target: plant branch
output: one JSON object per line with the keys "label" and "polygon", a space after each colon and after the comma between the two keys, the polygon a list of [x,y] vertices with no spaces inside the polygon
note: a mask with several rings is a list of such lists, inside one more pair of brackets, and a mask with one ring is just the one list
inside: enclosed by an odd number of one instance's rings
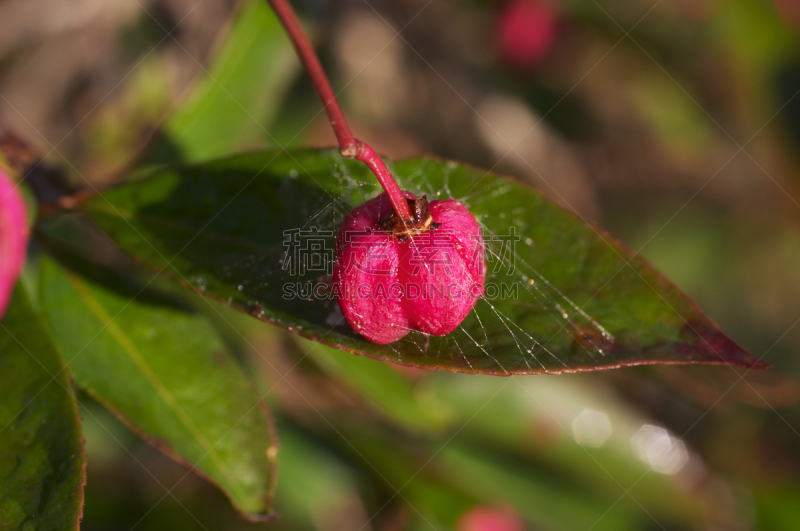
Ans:
{"label": "plant branch", "polygon": [[369,145],[355,138],[348,124],[317,56],[301,27],[298,19],[288,0],[267,0],[283,25],[322,102],[338,141],[340,153],[345,157],[359,160],[365,163],[375,175],[389,197],[396,215],[405,221],[411,222],[413,218],[407,202],[390,171],[382,160]]}

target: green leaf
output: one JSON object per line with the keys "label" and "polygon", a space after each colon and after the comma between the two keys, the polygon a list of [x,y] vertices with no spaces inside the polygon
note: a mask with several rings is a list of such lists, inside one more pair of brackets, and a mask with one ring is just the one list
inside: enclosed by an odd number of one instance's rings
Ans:
{"label": "green leaf", "polygon": [[285,528],[298,529],[318,529],[321,521],[341,520],[346,513],[359,503],[359,495],[366,490],[359,473],[344,462],[342,458],[316,440],[286,423],[278,421],[278,429],[282,440],[281,459],[281,480],[276,495],[276,505],[280,508],[282,521],[288,524]]}
{"label": "green leaf", "polygon": [[85,456],[75,398],[59,352],[42,321],[35,311],[25,290],[18,284],[11,303],[0,325],[0,387],[2,391],[0,402],[0,528],[4,530],[59,530],[78,529],[83,507],[83,487],[85,483]]}
{"label": "green leaf", "polygon": [[445,447],[437,457],[442,476],[448,477],[453,484],[462,485],[464,490],[476,497],[490,500],[495,496],[516,508],[539,528],[557,530],[592,529],[614,531],[625,529],[644,529],[643,516],[639,514],[640,507],[624,498],[624,492],[606,491],[602,493],[593,492],[570,480],[555,481],[538,467],[529,463],[521,462],[508,463],[507,459],[477,451],[465,445],[455,443]]}
{"label": "green leaf", "polygon": [[113,411],[144,438],[175,459],[186,464],[222,488],[236,507],[252,520],[270,520],[277,446],[268,412],[251,384],[205,320],[162,293],[136,285],[97,265],[82,271],[88,278],[63,269],[48,259],[42,266],[42,303],[79,387]]}
{"label": "green leaf", "polygon": [[393,433],[381,432],[377,426],[341,422],[334,424],[335,431],[330,434],[332,443],[339,445],[339,451],[358,464],[365,463],[377,469],[390,495],[401,491],[391,499],[406,502],[425,516],[438,513],[445,520],[433,528],[455,529],[453,515],[448,519],[444,513],[449,508],[441,505],[444,488],[451,494],[472,501],[472,505],[511,505],[528,521],[530,529],[566,530],[583,529],[613,530],[644,529],[641,520],[643,508],[625,497],[624,488],[606,489],[598,492],[580,482],[580,475],[557,475],[551,468],[513,454],[503,454],[481,445],[479,439],[472,444],[457,431],[448,441],[410,441]]}
{"label": "green leaf", "polygon": [[[538,463],[546,463],[546,468],[560,477],[573,478],[576,485],[596,496],[625,497],[625,490],[658,518],[665,517],[684,521],[684,526],[691,529],[700,525],[703,504],[713,503],[703,492],[688,493],[679,487],[681,478],[692,476],[696,464],[684,463],[685,467],[677,467],[667,473],[655,472],[633,443],[641,427],[654,423],[633,405],[620,400],[600,375],[568,375],[553,377],[502,379],[483,377],[454,377],[433,373],[427,380],[437,399],[457,411],[455,426],[463,426],[460,435],[467,440],[478,440],[498,454],[505,452],[524,457]],[[546,432],[547,443],[531,443]]]}
{"label": "green leaf", "polygon": [[364,358],[355,356],[309,341],[298,339],[298,346],[301,354],[308,355],[322,367],[327,373],[344,381],[382,414],[408,429],[421,432],[443,432],[455,419],[452,411],[445,404],[421,393],[410,380],[386,364],[378,364]]}
{"label": "green leaf", "polygon": [[304,230],[302,246],[320,239],[330,254],[342,217],[356,205],[379,193],[377,182],[362,163],[346,160],[331,150],[298,150],[244,155],[197,166],[169,168],[87,200],[86,211],[127,252],[195,290],[310,339],[357,354],[423,368],[506,375],[513,373],[560,373],[656,363],[700,363],[760,366],[759,362],[728,338],[682,293],[647,264],[605,234],[569,214],[525,185],[456,163],[427,159],[412,159],[392,165],[402,187],[416,194],[463,200],[486,230],[488,268],[487,293],[457,331],[443,337],[427,337],[415,332],[391,345],[374,345],[348,328],[333,298],[325,296],[325,270],[296,270],[298,258],[314,259],[316,255],[286,245]]}
{"label": "green leaf", "polygon": [[208,160],[245,149],[260,148],[273,143],[266,128],[276,115],[300,66],[290,42],[285,36],[279,21],[267,3],[262,0],[252,0],[240,10],[226,39],[205,76],[187,101],[168,122],[158,143],[148,155],[147,162],[163,162]]}

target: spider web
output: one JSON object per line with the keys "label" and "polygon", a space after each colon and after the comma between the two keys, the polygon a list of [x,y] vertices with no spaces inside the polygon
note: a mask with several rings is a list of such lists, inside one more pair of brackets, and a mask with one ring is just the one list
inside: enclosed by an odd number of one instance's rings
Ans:
{"label": "spider web", "polygon": [[[522,233],[516,245],[508,245],[507,234],[499,234],[498,226],[524,230],[526,207],[520,206],[498,215],[492,224],[487,223],[493,203],[514,191],[506,180],[488,177],[484,185],[462,193],[451,190],[451,177],[459,164],[428,161],[439,170],[436,184],[422,167],[401,178],[401,187],[419,196],[425,194],[432,200],[456,199],[472,210],[485,233],[488,285],[504,286],[512,297],[486,296],[480,298],[468,317],[453,333],[440,337],[427,336],[413,329],[398,342],[383,346],[365,345],[363,340],[344,342],[341,336],[354,336],[334,300],[316,300],[315,296],[305,297],[306,306],[298,306],[284,315],[271,309],[275,306],[274,294],[288,277],[276,274],[276,267],[262,267],[278,255],[282,271],[291,257],[285,241],[278,242],[274,239],[260,250],[227,261],[220,272],[224,281],[235,285],[239,294],[245,297],[244,306],[256,317],[340,346],[392,361],[421,366],[442,364],[445,369],[506,374],[525,372],[562,372],[574,369],[576,353],[584,365],[595,365],[615,339],[604,326],[528,260],[535,241]],[[288,228],[325,234],[326,245],[331,249],[343,219],[356,205],[380,193],[376,184],[356,164],[332,155],[335,162],[329,166],[329,181],[322,188],[326,191],[308,199],[298,213],[303,222]],[[321,178],[316,170],[304,171],[289,170],[276,187],[290,188],[310,175],[315,180]],[[306,282],[313,286],[330,278],[323,274],[311,272],[293,279],[299,283]],[[242,305],[241,298],[233,293],[226,302]],[[312,317],[313,306],[324,308],[324,315]],[[194,278],[196,284],[203,290],[207,279]],[[305,316],[309,324],[297,324],[296,315]]]}

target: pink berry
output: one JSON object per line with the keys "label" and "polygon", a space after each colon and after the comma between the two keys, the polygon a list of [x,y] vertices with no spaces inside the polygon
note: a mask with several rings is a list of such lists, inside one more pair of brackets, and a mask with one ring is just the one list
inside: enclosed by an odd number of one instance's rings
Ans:
{"label": "pink berry", "polygon": [[800,29],[800,7],[796,0],[775,0],[775,7],[782,19],[785,23],[793,25],[796,29]]}
{"label": "pink berry", "polygon": [[429,204],[425,195],[418,199],[408,192],[404,193],[415,219],[405,223],[393,213],[389,197],[385,193],[357,207],[346,216],[338,238],[333,280],[339,305],[347,321],[353,329],[374,343],[385,344],[399,340],[412,330],[438,336],[450,333],[464,320],[484,292],[485,272],[484,243],[479,225],[468,209],[456,200],[433,201]]}
{"label": "pink berry", "polygon": [[16,185],[4,171],[0,168],[0,318],[4,314],[25,259],[27,246],[28,231],[27,208],[23,198],[17,189]]}
{"label": "pink berry", "polygon": [[551,48],[555,40],[557,32],[557,14],[550,4],[541,0],[512,0],[503,7],[498,22],[498,36],[500,52],[504,61],[512,67],[519,69],[529,69],[539,64]]}
{"label": "pink berry", "polygon": [[513,508],[499,508],[483,506],[477,506],[470,509],[462,515],[458,522],[456,527],[458,531],[523,531],[524,525],[521,518]]}

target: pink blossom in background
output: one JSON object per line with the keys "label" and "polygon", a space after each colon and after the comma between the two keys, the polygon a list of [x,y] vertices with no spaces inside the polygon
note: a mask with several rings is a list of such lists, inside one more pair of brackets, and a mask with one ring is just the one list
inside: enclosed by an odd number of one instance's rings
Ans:
{"label": "pink blossom in background", "polygon": [[502,58],[509,66],[519,69],[529,69],[539,64],[551,48],[555,40],[558,27],[558,17],[554,8],[544,0],[510,0],[501,10],[498,22],[498,43]]}
{"label": "pink blossom in background", "polygon": [[28,229],[27,210],[24,198],[19,192],[13,180],[0,168],[0,318],[4,315],[18,277],[22,269],[25,260],[28,236]]}
{"label": "pink blossom in background", "polygon": [[512,508],[501,508],[481,506],[477,506],[470,509],[463,514],[459,520],[456,527],[457,531],[524,531],[525,528],[521,518]]}
{"label": "pink blossom in background", "polygon": [[800,0],[775,0],[775,5],[777,10],[783,21],[794,26],[794,28],[800,30]]}

